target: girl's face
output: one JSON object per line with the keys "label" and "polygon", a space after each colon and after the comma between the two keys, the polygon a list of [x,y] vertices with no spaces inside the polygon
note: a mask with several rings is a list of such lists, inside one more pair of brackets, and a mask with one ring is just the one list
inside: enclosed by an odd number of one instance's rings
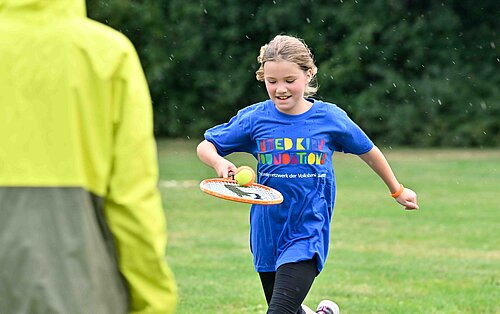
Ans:
{"label": "girl's face", "polygon": [[306,71],[300,69],[298,65],[289,61],[267,61],[264,65],[264,78],[267,91],[271,99],[274,103],[277,109],[283,113],[297,115],[305,112],[313,105],[308,101],[304,97],[305,88],[312,78],[312,70],[310,69]]}

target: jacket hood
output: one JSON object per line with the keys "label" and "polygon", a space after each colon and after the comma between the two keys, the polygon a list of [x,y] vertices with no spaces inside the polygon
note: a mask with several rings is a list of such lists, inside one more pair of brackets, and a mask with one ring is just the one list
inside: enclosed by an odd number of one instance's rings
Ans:
{"label": "jacket hood", "polygon": [[58,17],[86,17],[86,11],[85,0],[0,0],[0,14],[17,15],[28,17],[33,15],[38,15]]}

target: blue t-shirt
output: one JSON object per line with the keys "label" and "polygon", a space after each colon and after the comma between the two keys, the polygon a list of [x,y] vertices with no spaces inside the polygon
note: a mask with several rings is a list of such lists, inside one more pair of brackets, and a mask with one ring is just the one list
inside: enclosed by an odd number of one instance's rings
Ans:
{"label": "blue t-shirt", "polygon": [[308,98],[314,104],[307,112],[297,115],[288,115],[277,110],[271,100],[260,102],[242,109],[229,122],[213,127],[205,132],[205,139],[214,144],[221,157],[234,152],[250,152],[258,161],[257,170],[258,182],[276,189],[283,194],[284,200],[281,205],[252,205],[250,215],[250,245],[254,260],[255,269],[259,272],[274,272],[282,264],[311,259],[316,256],[318,272],[322,270],[328,251],[331,219],[335,200],[335,179],[332,164],[332,156],[335,151],[361,155],[372,149],[373,143],[361,129],[336,105]]}

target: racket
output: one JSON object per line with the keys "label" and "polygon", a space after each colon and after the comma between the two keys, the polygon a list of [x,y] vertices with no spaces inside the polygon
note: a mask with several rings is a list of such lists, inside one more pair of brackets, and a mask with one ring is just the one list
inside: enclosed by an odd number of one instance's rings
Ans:
{"label": "racket", "polygon": [[253,183],[247,186],[242,186],[236,183],[236,181],[231,179],[217,178],[203,180],[200,184],[200,189],[207,194],[224,199],[238,202],[254,204],[265,204],[269,205],[274,204],[279,204],[283,202],[283,197],[281,193],[274,189],[257,183]]}

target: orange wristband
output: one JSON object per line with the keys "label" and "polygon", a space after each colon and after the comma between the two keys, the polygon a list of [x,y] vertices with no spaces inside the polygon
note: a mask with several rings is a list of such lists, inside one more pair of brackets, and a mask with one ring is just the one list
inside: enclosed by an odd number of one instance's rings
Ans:
{"label": "orange wristband", "polygon": [[394,193],[391,194],[391,197],[396,198],[401,195],[404,190],[404,187],[401,183],[400,185],[400,189]]}

